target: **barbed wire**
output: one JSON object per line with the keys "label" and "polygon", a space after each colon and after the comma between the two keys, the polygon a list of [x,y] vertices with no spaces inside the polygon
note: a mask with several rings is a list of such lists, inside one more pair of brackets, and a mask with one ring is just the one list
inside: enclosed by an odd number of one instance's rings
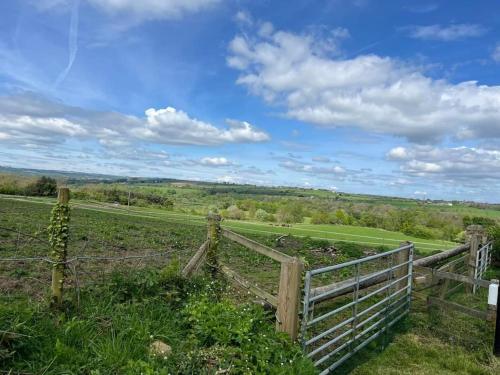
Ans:
{"label": "barbed wire", "polygon": [[96,260],[103,261],[117,261],[135,259],[140,259],[147,258],[164,256],[175,253],[180,252],[180,250],[172,250],[165,252],[158,252],[149,254],[137,255],[131,255],[119,257],[95,256],[78,256],[65,260],[67,261],[61,262],[55,261],[47,257],[24,257],[4,258],[0,258],[0,262],[16,262],[35,261],[39,261],[49,263],[53,265],[68,264],[78,261]]}

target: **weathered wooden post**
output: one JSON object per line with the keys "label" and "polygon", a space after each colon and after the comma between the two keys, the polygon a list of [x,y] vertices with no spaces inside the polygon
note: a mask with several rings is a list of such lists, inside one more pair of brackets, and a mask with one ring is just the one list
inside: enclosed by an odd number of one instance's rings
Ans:
{"label": "weathered wooden post", "polygon": [[278,301],[276,317],[277,318],[276,327],[278,331],[287,333],[294,342],[297,339],[299,324],[300,295],[301,279],[303,268],[303,264],[298,258],[294,258],[290,261],[285,261],[281,262],[281,267],[279,288],[278,295]]}
{"label": "weathered wooden post", "polygon": [[69,188],[60,188],[58,192],[58,198],[57,203],[53,209],[51,215],[50,224],[48,229],[49,235],[49,240],[51,247],[51,257],[54,262],[52,270],[52,281],[51,285],[52,293],[52,306],[57,307],[61,306],[62,301],[64,278],[64,272],[66,265],[67,248],[69,229]]}
{"label": "weathered wooden post", "polygon": [[[476,272],[478,252],[480,243],[482,239],[483,233],[483,229],[481,225],[470,225],[466,228],[466,232],[470,239],[469,242],[470,244],[468,260],[468,274],[469,278],[474,279],[476,278]],[[474,285],[467,283],[466,288],[467,293],[473,293],[475,290]]]}
{"label": "weathered wooden post", "polygon": [[207,218],[208,222],[208,237],[209,243],[207,252],[206,263],[208,270],[214,278],[216,277],[219,269],[217,252],[218,246],[220,239],[220,228],[221,216],[213,213],[209,213]]}
{"label": "weathered wooden post", "polygon": [[[398,265],[409,262],[410,257],[410,249],[409,247],[396,253],[396,261]],[[398,267],[394,273],[395,280],[401,278],[409,274],[410,270],[410,265],[409,263],[405,266]],[[395,291],[397,291],[404,288],[408,286],[408,278],[401,280],[397,283]],[[409,246],[411,243],[407,241],[400,243],[400,247]]]}

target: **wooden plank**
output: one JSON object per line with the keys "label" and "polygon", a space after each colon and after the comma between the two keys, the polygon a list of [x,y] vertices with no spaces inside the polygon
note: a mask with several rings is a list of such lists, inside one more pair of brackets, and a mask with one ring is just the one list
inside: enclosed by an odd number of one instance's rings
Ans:
{"label": "wooden plank", "polygon": [[[410,250],[409,248],[404,250],[399,251],[396,255],[396,264],[402,264],[409,261]],[[394,273],[394,278],[397,279],[401,278],[409,274],[409,263],[408,265],[397,267]],[[398,282],[396,286],[396,291],[407,287],[408,283],[408,277]],[[410,243],[405,242],[400,244],[401,247],[407,246]]]}
{"label": "wooden plank", "polygon": [[244,246],[261,254],[269,257],[279,262],[291,262],[294,258],[269,247],[247,238],[241,235],[224,228],[222,228],[222,234],[229,239],[234,241]]}
{"label": "wooden plank", "polygon": [[424,267],[429,266],[438,262],[460,254],[468,250],[470,245],[468,244],[458,246],[458,247],[430,256],[423,258],[418,259],[413,262],[414,266],[420,266]]}
{"label": "wooden plank", "polygon": [[481,319],[487,320],[490,317],[486,311],[482,311],[464,306],[454,302],[448,301],[438,298],[429,296],[428,301],[429,305],[435,305],[443,308],[446,310],[452,310],[460,312],[467,315]]}
{"label": "wooden plank", "polygon": [[281,268],[279,290],[277,311],[276,318],[277,316],[276,328],[278,331],[287,333],[290,337],[292,341],[296,340],[298,335],[299,323],[300,298],[301,294],[301,285],[303,266],[302,262],[297,258],[292,258],[292,261],[282,263]]}
{"label": "wooden plank", "polygon": [[191,276],[192,274],[198,270],[206,255],[209,245],[210,241],[208,238],[200,247],[197,251],[189,261],[182,271],[182,276],[187,277]]}
{"label": "wooden plank", "polygon": [[453,273],[449,272],[440,271],[436,269],[433,269],[425,267],[417,267],[413,267],[416,272],[424,273],[428,275],[442,279],[447,279],[460,282],[466,283],[470,285],[477,285],[481,287],[488,288],[490,283],[489,281],[478,279],[475,280],[463,275]]}
{"label": "wooden plank", "polygon": [[275,296],[267,292],[252,284],[248,281],[225,265],[221,265],[221,270],[224,275],[231,281],[232,281],[239,286],[251,292],[262,299],[270,304],[275,308],[277,307],[278,303],[278,298]]}
{"label": "wooden plank", "polygon": [[[468,261],[468,274],[470,279],[475,279],[477,275],[477,261],[479,246],[482,236],[483,232],[481,226],[477,225],[470,225],[466,228],[466,232],[470,235],[470,245]],[[469,293],[475,293],[476,289],[474,285],[467,284],[466,287],[466,291]]]}
{"label": "wooden plank", "polygon": [[219,270],[218,261],[218,246],[220,239],[220,229],[221,216],[213,213],[209,213],[207,218],[208,224],[208,231],[207,236],[209,240],[208,249],[206,255],[206,260],[205,264],[207,271],[211,274],[212,278],[216,278],[217,274]]}

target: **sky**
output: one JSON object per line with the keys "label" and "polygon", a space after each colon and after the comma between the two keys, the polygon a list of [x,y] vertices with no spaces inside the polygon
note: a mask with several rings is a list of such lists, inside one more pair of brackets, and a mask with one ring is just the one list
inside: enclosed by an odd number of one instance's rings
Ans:
{"label": "sky", "polygon": [[408,1],[342,0],[316,1],[240,0],[4,0],[0,2],[0,166],[49,169],[119,175],[320,188],[346,192],[437,199],[500,202],[500,4],[493,0]]}

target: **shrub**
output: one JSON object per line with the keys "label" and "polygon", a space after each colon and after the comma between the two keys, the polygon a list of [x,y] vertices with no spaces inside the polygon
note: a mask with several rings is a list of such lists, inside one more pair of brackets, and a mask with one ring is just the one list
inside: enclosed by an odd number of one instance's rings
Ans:
{"label": "shrub", "polygon": [[26,190],[26,194],[32,196],[44,196],[48,197],[57,195],[57,181],[49,177],[43,176],[33,183],[27,186]]}

